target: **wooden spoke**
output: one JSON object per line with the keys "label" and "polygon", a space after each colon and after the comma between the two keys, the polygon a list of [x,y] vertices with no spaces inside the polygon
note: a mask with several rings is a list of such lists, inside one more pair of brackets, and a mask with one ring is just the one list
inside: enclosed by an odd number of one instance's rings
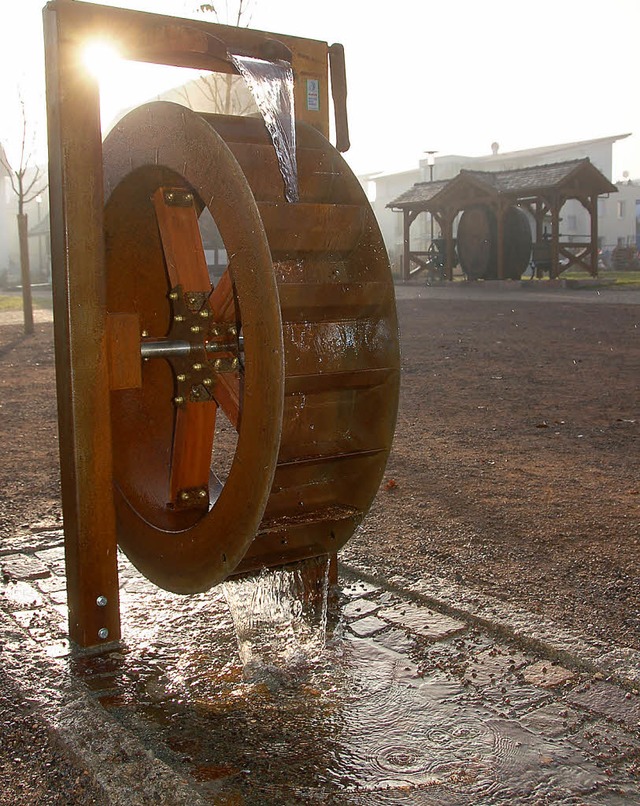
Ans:
{"label": "wooden spoke", "polygon": [[180,285],[186,291],[208,292],[210,288],[210,281],[200,233],[198,225],[198,220],[192,194],[185,190],[159,187],[154,194],[153,199],[170,283],[172,287]]}
{"label": "wooden spoke", "polygon": [[176,409],[176,413],[172,447],[169,491],[171,503],[179,507],[201,507],[206,509],[209,502],[208,493],[211,459],[214,437],[217,408],[215,401],[199,402],[189,401]]}
{"label": "wooden spoke", "polygon": [[240,404],[241,395],[240,388],[240,376],[238,372],[227,372],[225,373],[220,373],[217,377],[214,395],[216,401],[236,430],[239,430],[241,405]]}
{"label": "wooden spoke", "polygon": [[209,299],[209,303],[214,315],[216,321],[225,322],[233,322],[237,319],[232,281],[228,268],[221,277],[215,287]]}

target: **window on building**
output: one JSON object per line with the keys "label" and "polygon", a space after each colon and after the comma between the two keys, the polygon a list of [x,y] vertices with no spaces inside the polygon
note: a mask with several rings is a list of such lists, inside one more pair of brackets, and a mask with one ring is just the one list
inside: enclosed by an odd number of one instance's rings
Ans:
{"label": "window on building", "polygon": [[617,204],[617,219],[621,219],[625,217],[626,209],[626,203],[623,199],[623,201],[618,201]]}
{"label": "window on building", "polygon": [[606,217],[606,209],[607,211],[606,199],[602,198],[598,198],[598,217],[602,219],[602,218]]}

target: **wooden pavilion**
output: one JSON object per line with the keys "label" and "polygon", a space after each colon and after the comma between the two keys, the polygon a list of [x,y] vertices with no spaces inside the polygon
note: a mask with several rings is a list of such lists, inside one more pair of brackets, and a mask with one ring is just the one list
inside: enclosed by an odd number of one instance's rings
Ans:
{"label": "wooden pavilion", "polygon": [[[543,253],[551,279],[573,264],[596,276],[598,260],[598,211],[597,200],[600,195],[616,192],[616,188],[587,158],[551,164],[494,172],[463,170],[452,180],[417,183],[386,206],[403,213],[403,249],[402,276],[405,281],[430,266],[433,255],[433,241],[429,251],[412,251],[410,247],[410,227],[421,212],[429,212],[438,224],[444,246],[442,253],[444,276],[451,280],[455,263],[454,223],[459,214],[470,207],[486,206],[496,217],[497,265],[497,279],[505,278],[505,218],[510,207],[517,206],[529,212],[535,223],[533,250],[534,260]],[[579,200],[590,215],[590,237],[582,242],[561,240],[560,213],[564,204],[571,199]],[[550,233],[545,231],[546,221],[550,221]]]}

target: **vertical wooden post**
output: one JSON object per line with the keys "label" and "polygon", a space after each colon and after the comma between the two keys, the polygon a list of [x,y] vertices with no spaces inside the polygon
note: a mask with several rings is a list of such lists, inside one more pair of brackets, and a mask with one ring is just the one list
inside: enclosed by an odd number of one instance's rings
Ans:
{"label": "vertical wooden post", "polygon": [[559,225],[561,202],[560,198],[556,195],[553,199],[551,206],[552,220],[551,250],[550,269],[550,279],[556,279],[559,275],[559,240],[560,236]]}
{"label": "vertical wooden post", "polygon": [[497,250],[496,254],[497,260],[497,280],[503,280],[504,278],[504,222],[506,210],[505,205],[499,202],[496,209],[496,222],[497,228],[496,232],[497,244]]}
{"label": "vertical wooden post", "polygon": [[588,209],[590,216],[590,272],[593,277],[597,277],[598,273],[598,195],[589,196],[588,203]]}
{"label": "vertical wooden post", "polygon": [[454,255],[453,222],[456,214],[448,210],[444,215],[444,233],[446,245],[446,274],[449,281],[453,281]]}
{"label": "vertical wooden post", "polygon": [[412,221],[411,211],[408,209],[404,209],[403,212],[403,270],[402,268],[403,281],[408,281],[410,277],[410,229]]}
{"label": "vertical wooden post", "polygon": [[61,3],[44,8],[47,79],[52,263],[59,432],[70,638],[82,648],[120,639],[120,627],[115,522],[112,493],[112,467],[104,268],[102,156],[98,88],[81,64],[81,37],[73,35],[74,3]]}

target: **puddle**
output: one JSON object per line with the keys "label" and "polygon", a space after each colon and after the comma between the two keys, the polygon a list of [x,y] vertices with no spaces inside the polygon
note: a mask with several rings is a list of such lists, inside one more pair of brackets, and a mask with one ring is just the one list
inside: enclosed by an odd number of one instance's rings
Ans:
{"label": "puddle", "polygon": [[[435,623],[432,612],[385,590],[343,578],[336,593],[313,604],[306,595],[303,575],[281,571],[265,573],[255,581],[232,582],[205,595],[182,597],[156,590],[127,567],[122,592],[123,631],[128,643],[121,651],[75,663],[75,673],[87,679],[96,698],[157,756],[191,779],[212,802],[255,804],[512,804],[610,804],[636,802],[640,794],[631,766],[622,761],[612,773],[611,759],[599,759],[567,733],[586,730],[576,709],[561,731],[553,717],[560,695],[539,687],[536,697],[517,675],[525,656],[508,656],[504,645],[490,651],[491,639],[468,628],[443,629],[436,640],[423,627]],[[376,633],[359,636],[357,622],[374,616],[383,623]],[[489,661],[493,663],[487,681],[470,682],[469,671]],[[404,612],[410,624],[389,620]]]}

